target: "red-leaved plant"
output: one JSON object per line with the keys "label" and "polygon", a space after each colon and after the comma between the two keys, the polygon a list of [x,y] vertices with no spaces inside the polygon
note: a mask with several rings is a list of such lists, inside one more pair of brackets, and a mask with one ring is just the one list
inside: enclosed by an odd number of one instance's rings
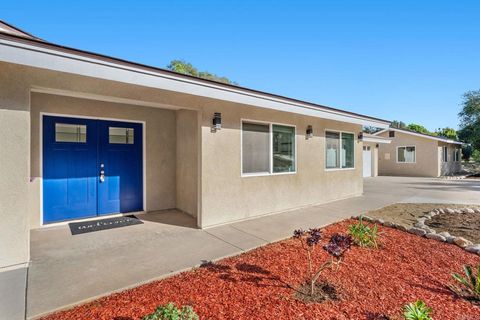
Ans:
{"label": "red-leaved plant", "polygon": [[294,231],[293,238],[298,239],[301,243],[303,249],[307,252],[308,268],[308,281],[310,284],[310,296],[314,295],[315,284],[319,277],[322,271],[329,267],[339,267],[344,253],[351,247],[352,239],[350,235],[346,235],[336,234],[332,235],[328,243],[323,246],[324,250],[329,253],[330,258],[315,269],[313,265],[312,255],[316,246],[319,244],[322,238],[322,234],[320,229],[310,229],[307,231],[299,229]]}

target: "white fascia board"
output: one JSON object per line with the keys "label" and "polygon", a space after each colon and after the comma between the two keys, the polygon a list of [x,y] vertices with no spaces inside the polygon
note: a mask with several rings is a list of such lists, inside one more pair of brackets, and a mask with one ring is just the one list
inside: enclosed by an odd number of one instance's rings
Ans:
{"label": "white fascia board", "polygon": [[134,67],[114,63],[59,51],[3,39],[0,39],[0,61],[74,74],[108,80],[143,86],[228,101],[264,108],[288,112],[366,126],[372,126],[382,128],[388,128],[388,124],[379,120],[364,118],[360,116],[346,114],[339,111],[323,109],[303,103],[297,103],[283,99],[246,91],[241,89],[223,87],[218,85],[182,78]]}
{"label": "white fascia board", "polygon": [[393,141],[390,139],[385,139],[377,137],[365,137],[364,135],[363,140],[364,142],[381,143],[385,144],[389,144]]}
{"label": "white fascia board", "polygon": [[389,129],[382,130],[378,132],[373,134],[373,135],[377,135],[388,131],[393,131],[411,135],[434,140],[443,142],[453,144],[463,145],[465,143],[449,139],[445,139],[443,138],[426,135],[414,132],[399,129],[395,128],[387,128]]}

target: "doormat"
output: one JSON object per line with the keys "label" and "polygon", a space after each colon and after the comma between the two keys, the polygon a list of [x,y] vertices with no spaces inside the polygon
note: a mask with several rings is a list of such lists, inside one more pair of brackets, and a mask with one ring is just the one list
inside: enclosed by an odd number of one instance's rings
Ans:
{"label": "doormat", "polygon": [[92,232],[110,229],[124,227],[132,225],[143,224],[143,222],[133,215],[129,215],[129,216],[110,218],[100,220],[80,222],[69,223],[70,230],[72,235],[82,234]]}

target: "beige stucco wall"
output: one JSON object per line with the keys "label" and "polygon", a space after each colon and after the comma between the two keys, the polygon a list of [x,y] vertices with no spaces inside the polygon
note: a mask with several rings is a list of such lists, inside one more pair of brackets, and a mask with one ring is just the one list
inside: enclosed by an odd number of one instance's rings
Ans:
{"label": "beige stucco wall", "polygon": [[[201,226],[205,227],[228,222],[246,219],[262,215],[358,195],[362,194],[363,189],[362,170],[362,143],[357,142],[357,135],[361,130],[360,126],[286,113],[259,109],[240,105],[218,104],[214,103],[203,107],[202,126],[202,178],[201,182],[202,204]],[[240,125],[242,119],[274,122],[296,126],[297,160],[297,173],[251,177],[241,177],[241,136]],[[355,169],[349,170],[325,171],[325,129],[350,131],[355,133]],[[222,129],[214,133],[210,131],[214,112],[222,112]],[[308,125],[313,125],[314,135],[312,139],[305,140],[305,132]]]}
{"label": "beige stucco wall", "polygon": [[32,194],[33,200],[30,204],[31,216],[31,226],[36,227],[40,225],[40,195],[41,172],[40,167],[40,129],[39,124],[41,112],[48,113],[126,120],[145,121],[146,173],[146,210],[151,211],[174,208],[176,204],[175,194],[176,190],[176,118],[175,111],[121,104],[38,93],[31,93],[31,132],[30,136],[31,144],[31,160]]}
{"label": "beige stucco wall", "polygon": [[[438,145],[439,172],[439,175],[451,175],[460,172],[462,168],[460,161],[454,161],[454,151],[456,148],[461,149],[461,146],[453,144],[443,143],[445,142],[439,142]],[[448,151],[447,163],[443,161],[442,152],[443,152],[442,147],[447,145]],[[461,155],[459,159],[461,160]]]}
{"label": "beige stucco wall", "polygon": [[197,196],[198,182],[198,161],[199,133],[198,112],[189,110],[180,110],[176,112],[176,134],[177,138],[176,145],[176,207],[181,210],[197,218],[197,204],[198,200]]}
{"label": "beige stucco wall", "polygon": [[[408,134],[405,134],[397,131],[390,144],[380,144],[379,149],[379,175],[406,176],[435,177],[439,176],[438,166],[439,162],[438,153],[438,142],[434,140]],[[416,163],[397,163],[397,146],[416,146]],[[380,133],[380,136],[389,138],[388,132]],[[386,159],[386,154],[390,154],[390,159]]]}

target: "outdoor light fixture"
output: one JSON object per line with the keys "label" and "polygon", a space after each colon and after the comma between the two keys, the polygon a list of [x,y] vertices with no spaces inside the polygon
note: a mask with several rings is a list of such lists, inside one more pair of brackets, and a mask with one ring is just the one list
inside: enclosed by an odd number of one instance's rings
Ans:
{"label": "outdoor light fixture", "polygon": [[313,129],[311,125],[308,125],[306,131],[306,138],[308,139],[313,138]]}
{"label": "outdoor light fixture", "polygon": [[216,112],[214,113],[213,122],[213,128],[212,126],[213,131],[221,130],[221,113]]}
{"label": "outdoor light fixture", "polygon": [[363,140],[363,132],[360,132],[358,135],[358,140],[361,140],[359,141]]}

